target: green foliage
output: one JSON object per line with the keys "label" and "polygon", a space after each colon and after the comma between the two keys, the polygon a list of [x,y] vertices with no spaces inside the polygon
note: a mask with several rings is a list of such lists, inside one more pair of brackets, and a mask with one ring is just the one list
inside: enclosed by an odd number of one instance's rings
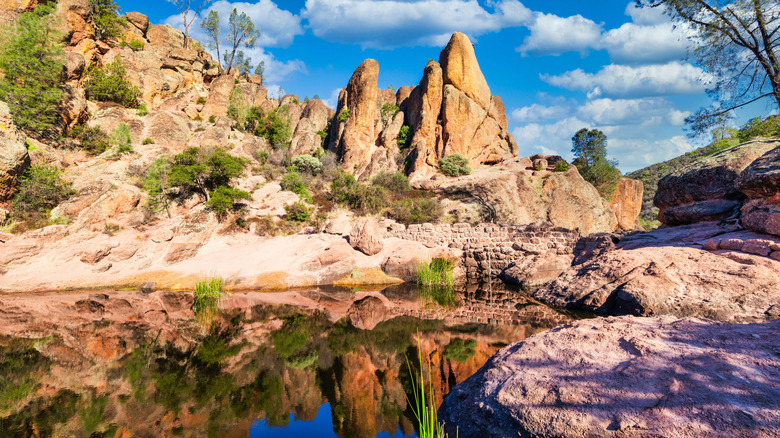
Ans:
{"label": "green foliage", "polygon": [[142,142],[143,146],[144,145],[154,144],[155,143],[153,139],[146,137]]}
{"label": "green foliage", "polygon": [[[239,50],[235,55],[233,62],[233,68],[237,70],[240,73],[248,72],[251,70],[252,62],[251,57],[248,57],[243,51]],[[226,52],[225,57],[225,63],[229,62],[228,55]]]}
{"label": "green foliage", "polygon": [[352,175],[341,170],[338,170],[330,186],[331,195],[337,203],[346,203],[349,199],[349,191],[351,187],[357,183],[356,178]]}
{"label": "green foliage", "polygon": [[462,175],[467,175],[472,172],[468,166],[468,160],[459,154],[453,154],[439,160],[440,169],[442,173],[448,176],[454,177]]}
{"label": "green foliage", "polygon": [[380,110],[380,116],[382,120],[385,124],[392,120],[396,114],[400,111],[399,107],[393,103],[385,103]]}
{"label": "green foliage", "polygon": [[568,163],[565,161],[561,160],[561,161],[556,162],[554,166],[554,171],[557,172],[564,172],[568,171],[569,167]]}
{"label": "green foliage", "polygon": [[112,134],[111,139],[111,143],[117,146],[115,150],[117,155],[134,151],[133,150],[132,143],[132,139],[129,127],[125,122],[121,122]]}
{"label": "green foliage", "polygon": [[323,167],[322,162],[317,158],[313,156],[308,154],[304,154],[293,158],[291,163],[294,169],[299,172],[308,173],[313,175],[321,172]]}
{"label": "green foliage", "polygon": [[224,186],[220,186],[211,192],[211,197],[205,204],[216,212],[218,216],[223,217],[230,211],[235,209],[238,200],[247,200],[252,199],[251,195],[246,191]]}
{"label": "green foliage", "polygon": [[210,124],[211,123],[215,123],[216,119],[216,116],[215,115],[211,115],[208,120]]}
{"label": "green foliage", "polygon": [[435,223],[442,217],[443,213],[442,207],[438,200],[434,198],[405,198],[393,202],[389,216],[398,222],[406,224]]}
{"label": "green foliage", "polygon": [[244,12],[238,13],[237,9],[233,8],[229,17],[228,28],[228,33],[225,42],[232,49],[229,56],[227,51],[224,56],[226,63],[226,68],[229,72],[234,66],[235,59],[239,47],[254,48],[260,35],[256,29],[254,24],[248,15]]}
{"label": "green foliage", "polygon": [[408,125],[403,125],[400,130],[397,139],[397,143],[400,149],[405,149],[409,147],[411,143],[412,139],[411,127]]}
{"label": "green foliage", "polygon": [[383,187],[391,193],[399,195],[406,195],[411,189],[407,176],[400,172],[394,172],[382,171],[373,179],[372,184]]}
{"label": "green foliage", "polygon": [[224,280],[220,277],[212,277],[205,280],[196,282],[194,296],[195,297],[193,305],[196,313],[215,306],[225,293],[224,286]]}
{"label": "green foliage", "polygon": [[169,175],[171,168],[171,161],[168,156],[163,155],[159,157],[151,164],[142,180],[143,185],[143,189],[149,193],[146,206],[147,211],[154,212],[164,209],[170,217],[169,209],[170,201],[170,191],[172,187],[169,180]]}
{"label": "green foliage", "polygon": [[313,209],[309,208],[305,203],[301,202],[296,202],[291,205],[285,206],[286,214],[286,219],[292,221],[300,222],[304,222],[310,220],[312,216]]}
{"label": "green foliage", "polygon": [[97,431],[98,427],[102,422],[108,400],[108,397],[104,396],[92,397],[88,402],[88,405],[79,411],[79,415],[86,434],[90,436]]}
{"label": "green foliage", "polygon": [[16,341],[7,346],[0,346],[0,411],[5,412],[25,401],[36,388],[49,369],[51,364],[50,360],[37,351],[32,343]]}
{"label": "green foliage", "polygon": [[31,214],[46,217],[49,211],[67,199],[75,193],[71,184],[63,179],[58,168],[44,164],[33,164],[25,173],[19,181],[18,190],[13,202],[15,212],[20,212],[24,214]]}
{"label": "green foliage", "polygon": [[300,175],[296,172],[290,172],[284,175],[280,183],[281,188],[284,190],[290,191],[299,195],[302,199],[306,200],[310,200],[311,196],[308,189],[306,185],[303,181]]}
{"label": "green foliage", "polygon": [[285,104],[274,110],[267,112],[256,106],[249,109],[244,119],[244,127],[246,131],[251,132],[255,135],[266,138],[276,148],[283,148],[288,147],[291,139],[292,131],[290,124],[289,106]]}
{"label": "green foliage", "polygon": [[757,117],[751,119],[742,126],[738,132],[737,137],[739,143],[746,142],[756,137],[768,137],[780,134],[780,116],[769,116],[765,118]]}
{"label": "green foliage", "polygon": [[343,108],[341,112],[339,114],[339,119],[341,122],[345,122],[349,119],[350,115],[350,113],[349,109],[345,108]]}
{"label": "green foliage", "polygon": [[143,50],[145,46],[145,42],[140,40],[133,40],[126,44],[134,51],[139,51]]}
{"label": "green foliage", "polygon": [[430,378],[427,384],[427,396],[426,393],[426,383],[424,366],[427,362],[428,368],[428,375],[432,376],[430,361],[423,361],[423,352],[418,339],[418,353],[419,373],[413,373],[411,365],[407,358],[407,364],[412,382],[413,394],[413,400],[407,398],[417,421],[420,438],[448,438],[444,432],[442,423],[438,421],[437,412],[437,405],[433,382]]}
{"label": "green foliage", "polygon": [[465,362],[476,354],[475,348],[478,343],[474,340],[467,340],[459,338],[453,338],[445,349],[444,356],[449,359],[459,362]]}
{"label": "green foliage", "polygon": [[138,107],[136,113],[139,117],[143,117],[147,115],[148,113],[148,109],[146,105],[146,104],[141,103]]}
{"label": "green foliage", "polygon": [[216,58],[218,63],[221,58],[219,45],[220,41],[220,18],[218,12],[212,8],[207,16],[207,17],[202,20],[201,24],[201,28],[205,30],[209,39],[206,44],[206,47],[216,51]]}
{"label": "green foliage", "polygon": [[576,132],[572,140],[573,147],[572,152],[575,157],[584,159],[584,163],[587,167],[593,165],[598,158],[606,158],[607,137],[604,133],[596,129],[590,130],[583,128]]}
{"label": "green foliage", "polygon": [[454,274],[453,276],[454,264],[452,261],[442,258],[433,258],[430,262],[418,264],[417,275],[417,284],[422,287],[429,286],[454,287]]}
{"label": "green foliage", "polygon": [[616,162],[608,160],[604,158],[597,157],[591,165],[585,165],[579,158],[572,163],[576,165],[582,177],[596,188],[601,196],[609,199],[616,189],[621,177],[621,171],[615,167]]}
{"label": "green foliage", "polygon": [[178,187],[182,194],[193,192],[201,194],[208,201],[210,192],[221,186],[229,186],[230,180],[240,175],[244,170],[246,163],[242,158],[230,156],[224,149],[216,149],[211,152],[204,152],[201,148],[192,147],[181,153],[173,156],[170,174],[170,182],[173,187]]}
{"label": "green foliage", "polygon": [[79,124],[74,127],[69,134],[69,136],[79,141],[80,147],[91,154],[97,155],[102,153],[109,148],[109,136],[98,126],[91,128],[84,124]]}
{"label": "green foliage", "polygon": [[134,86],[125,78],[126,70],[120,58],[116,58],[114,61],[102,68],[91,68],[86,74],[87,78],[84,84],[85,91],[88,99],[100,101],[108,101],[117,103],[126,107],[134,108],[138,106],[138,101],[141,95],[140,90]]}
{"label": "green foliage", "polygon": [[63,92],[61,88],[64,51],[59,41],[61,34],[55,31],[54,7],[47,5],[41,5],[31,12],[22,13],[19,19],[12,25],[5,25],[0,35],[0,100],[7,102],[16,127],[39,138],[45,138],[51,135],[50,131],[60,119],[59,113]]}
{"label": "green foliage", "polygon": [[123,21],[120,15],[121,7],[112,0],[89,0],[89,4],[93,20],[96,39],[104,41],[110,38],[114,38],[118,36],[120,32],[119,24]]}
{"label": "green foliage", "polygon": [[265,65],[264,61],[260,61],[256,67],[254,73],[260,77],[260,83],[259,85],[263,86],[265,82]]}
{"label": "green foliage", "polygon": [[203,105],[207,102],[207,98],[203,96],[199,96],[196,101],[196,104],[199,105]]}

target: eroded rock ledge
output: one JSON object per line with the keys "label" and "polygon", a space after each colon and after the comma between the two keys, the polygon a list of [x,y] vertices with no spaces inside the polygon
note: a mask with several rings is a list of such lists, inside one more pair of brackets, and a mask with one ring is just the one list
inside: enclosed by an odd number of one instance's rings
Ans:
{"label": "eroded rock ledge", "polygon": [[780,329],[780,321],[746,325],[723,324],[700,319],[646,318],[623,317],[584,320],[548,331],[502,349],[478,372],[450,392],[438,413],[453,437],[457,426],[460,436],[498,437],[519,436],[581,437],[586,436],[619,437],[661,436],[670,437],[738,437],[777,436],[780,432],[780,362],[776,342]]}

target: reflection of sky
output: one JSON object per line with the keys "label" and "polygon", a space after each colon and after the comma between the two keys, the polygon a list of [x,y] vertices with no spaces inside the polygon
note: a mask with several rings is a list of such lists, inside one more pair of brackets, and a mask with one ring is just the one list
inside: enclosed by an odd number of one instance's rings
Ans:
{"label": "reflection of sky", "polygon": [[[325,437],[339,437],[333,431],[333,424],[331,414],[330,404],[327,403],[322,405],[313,421],[299,421],[294,419],[294,414],[290,414],[289,423],[286,427],[273,427],[269,426],[266,420],[259,420],[254,423],[250,430],[250,437],[275,438],[302,438]],[[376,438],[405,437],[399,429],[393,436],[385,432],[378,434]]]}

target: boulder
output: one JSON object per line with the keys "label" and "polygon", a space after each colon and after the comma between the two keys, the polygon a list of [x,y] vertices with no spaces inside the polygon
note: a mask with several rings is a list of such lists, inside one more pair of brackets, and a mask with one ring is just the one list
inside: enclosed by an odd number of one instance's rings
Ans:
{"label": "boulder", "polygon": [[742,224],[751,230],[780,236],[780,146],[767,152],[752,163],[740,174],[736,181],[736,188],[750,199],[742,207]]}
{"label": "boulder", "polygon": [[149,27],[150,23],[148,16],[145,15],[138,12],[127,12],[125,15],[128,21],[145,35]]}
{"label": "boulder", "polygon": [[780,334],[780,321],[746,325],[724,324],[701,319],[649,318],[623,317],[588,319],[541,333],[502,349],[477,372],[450,392],[439,410],[439,416],[450,436],[507,437],[511,436],[608,437],[730,437],[775,436],[780,434],[780,406],[775,402],[780,396],[780,381],[777,377],[780,362],[775,341]]}
{"label": "boulder", "polygon": [[745,195],[736,189],[735,182],[739,174],[755,160],[770,150],[780,145],[780,140],[774,139],[752,141],[732,147],[708,157],[704,157],[661,179],[658,184],[658,188],[654,198],[654,205],[660,209],[658,217],[661,222],[668,225],[677,225],[722,219],[736,214],[745,199]]}
{"label": "boulder", "polygon": [[[639,233],[613,239],[618,244],[604,246],[589,257],[578,257],[572,267],[557,278],[534,293],[534,298],[554,306],[585,310],[602,314],[648,316],[668,314],[676,316],[701,316],[728,322],[753,322],[768,319],[768,309],[780,304],[776,291],[780,289],[780,263],[764,256],[732,251],[744,251],[746,241],[766,241],[768,236],[742,231],[729,233],[712,222],[699,224],[658,229],[648,233]],[[723,251],[708,251],[702,247],[716,236],[720,239],[720,247]],[[753,253],[759,252],[759,243],[750,244]],[[575,251],[581,255],[584,251],[578,246]],[[765,243],[766,249],[771,249],[771,243]]]}
{"label": "boulder", "polygon": [[383,236],[383,232],[376,219],[372,218],[366,218],[357,222],[352,229],[349,236],[349,242],[351,246],[367,255],[372,256],[382,251],[384,247]]}
{"label": "boulder", "polygon": [[371,330],[375,328],[377,324],[393,317],[397,315],[386,307],[382,300],[374,296],[368,296],[352,303],[347,312],[347,316],[354,327],[361,330]]}
{"label": "boulder", "polygon": [[172,49],[184,47],[184,36],[182,32],[169,26],[163,25],[150,25],[147,30],[146,37],[153,49],[157,50],[162,54],[168,54]]}
{"label": "boulder", "polygon": [[201,112],[202,117],[207,120],[212,116],[221,117],[226,117],[231,95],[235,87],[235,81],[233,77],[229,75],[222,75],[217,78],[211,83],[208,98]]}
{"label": "boulder", "polygon": [[615,212],[618,223],[618,227],[623,230],[629,230],[636,229],[637,219],[641,211],[643,199],[643,185],[642,181],[625,178],[621,178],[614,193],[610,202],[610,205]]}
{"label": "boulder", "polygon": [[17,131],[10,113],[8,105],[4,102],[0,101],[0,201],[10,200],[17,190],[16,187],[18,180],[24,173],[31,164],[30,156],[24,143],[24,139]]}

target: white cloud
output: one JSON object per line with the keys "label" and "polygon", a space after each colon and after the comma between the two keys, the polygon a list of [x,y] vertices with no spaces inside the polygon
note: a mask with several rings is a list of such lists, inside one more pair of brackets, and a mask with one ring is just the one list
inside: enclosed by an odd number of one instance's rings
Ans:
{"label": "white cloud", "polygon": [[531,34],[525,38],[521,46],[515,49],[524,55],[530,54],[535,55],[558,55],[570,51],[576,51],[584,54],[589,48],[598,47],[602,30],[601,25],[579,15],[572,16],[564,18],[551,14],[536,13],[534,21],[529,27]]}
{"label": "white cloud", "polygon": [[532,123],[564,118],[571,112],[571,108],[566,105],[555,105],[549,106],[538,104],[532,104],[532,105],[516,109],[512,111],[510,116],[513,121],[517,123]]}
{"label": "white cloud", "polygon": [[625,173],[631,172],[638,169],[679,156],[694,149],[694,146],[690,144],[687,137],[683,136],[674,136],[667,138],[655,140],[636,136],[629,136],[627,137],[616,137],[608,139],[608,149],[611,155],[615,156],[619,161],[619,168]]}
{"label": "white cloud", "polygon": [[307,0],[301,13],[316,36],[330,42],[360,44],[362,48],[373,48],[388,49],[405,46],[441,46],[446,44],[453,32],[458,31],[466,33],[472,38],[507,27],[517,26],[527,23],[531,18],[532,12],[516,0],[494,0],[487,2],[487,9],[474,0]]}
{"label": "white cloud", "polygon": [[637,7],[635,3],[631,2],[627,6],[625,10],[625,14],[630,16],[634,24],[641,25],[655,25],[669,22],[669,17],[663,13],[664,9],[661,7],[650,8],[652,7]]}
{"label": "white cloud", "polygon": [[571,138],[578,130],[586,127],[592,129],[592,125],[587,122],[574,117],[568,117],[553,123],[544,124],[534,123],[523,126],[514,128],[512,134],[518,145],[520,156],[529,156],[537,153],[554,154],[560,155],[569,160],[572,160],[571,147]]}
{"label": "white cloud", "polygon": [[[221,34],[223,38],[227,34],[229,14],[235,6],[239,12],[245,12],[252,20],[261,33],[256,47],[251,49],[242,49],[255,65],[261,61],[265,61],[265,71],[266,83],[275,85],[285,80],[295,73],[307,73],[307,68],[303,61],[298,60],[282,61],[276,59],[273,54],[266,51],[265,47],[287,47],[292,43],[295,36],[303,34],[300,18],[285,10],[281,9],[271,0],[260,0],[256,3],[237,2],[233,3],[223,0],[214,3],[209,9],[202,11],[199,17],[194,20],[190,27],[190,37],[205,44],[209,38],[200,26],[202,19],[212,9],[219,12],[221,21]],[[182,16],[178,14],[165,19],[164,24],[183,30]],[[223,54],[227,48],[221,40],[220,49]],[[216,51],[210,51],[214,57],[216,60]]]}
{"label": "white cloud", "polygon": [[705,90],[709,78],[703,70],[688,63],[672,62],[665,64],[658,64],[642,66],[631,66],[611,64],[606,66],[596,73],[587,73],[580,69],[567,72],[560,75],[551,75],[541,74],[541,79],[549,84],[571,90],[576,90],[588,92],[590,97],[606,96],[611,97],[636,97],[661,96],[701,93]]}
{"label": "white cloud", "polygon": [[649,26],[626,23],[620,27],[606,32],[601,39],[601,46],[607,50],[613,62],[622,63],[662,63],[684,58],[687,52],[688,44],[687,37],[680,28],[675,29],[671,23],[662,23]]}
{"label": "white cloud", "polygon": [[674,126],[681,126],[685,118],[692,113],[676,110],[673,103],[661,98],[637,99],[616,99],[602,98],[588,101],[577,110],[578,116],[597,125],[658,125],[664,123]]}
{"label": "white cloud", "polygon": [[332,109],[336,109],[338,105],[338,101],[339,95],[341,91],[341,87],[336,89],[332,90],[330,96],[322,101],[324,104]]}

